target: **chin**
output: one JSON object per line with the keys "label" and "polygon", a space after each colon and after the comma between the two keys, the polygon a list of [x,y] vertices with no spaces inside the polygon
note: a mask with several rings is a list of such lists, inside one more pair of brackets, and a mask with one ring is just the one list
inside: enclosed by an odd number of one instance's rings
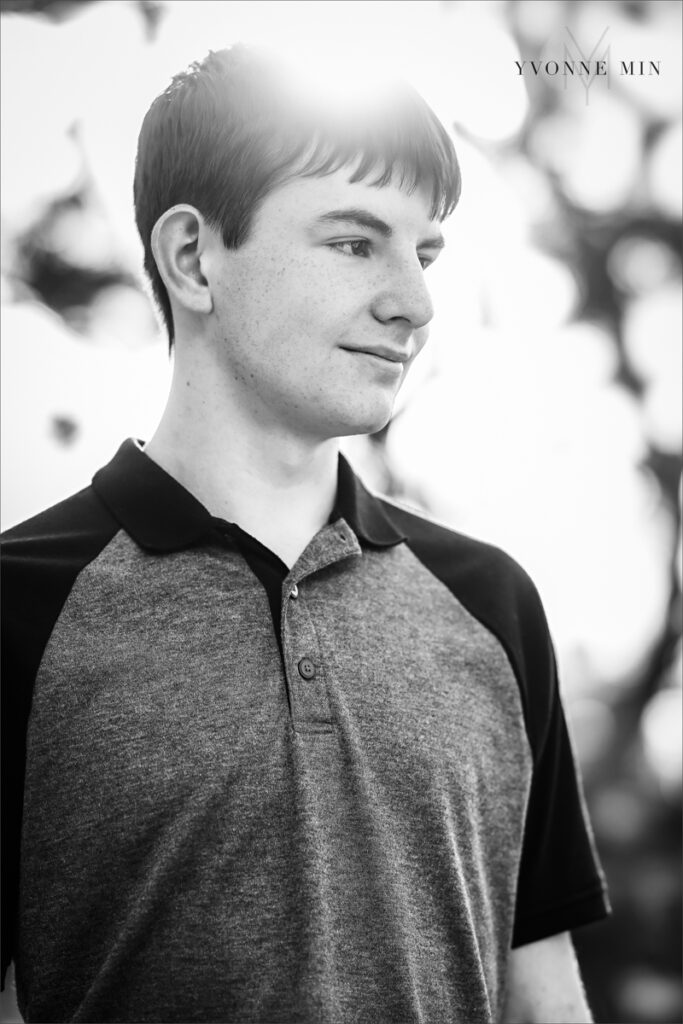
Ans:
{"label": "chin", "polygon": [[325,406],[320,399],[316,405],[314,421],[309,421],[308,429],[315,436],[328,438],[374,434],[385,428],[392,418],[396,394],[385,389],[373,394],[348,392],[334,395],[334,401]]}
{"label": "chin", "polygon": [[370,410],[365,410],[357,416],[351,418],[347,415],[336,436],[371,435],[383,430],[391,420],[393,413],[393,405],[389,408]]}

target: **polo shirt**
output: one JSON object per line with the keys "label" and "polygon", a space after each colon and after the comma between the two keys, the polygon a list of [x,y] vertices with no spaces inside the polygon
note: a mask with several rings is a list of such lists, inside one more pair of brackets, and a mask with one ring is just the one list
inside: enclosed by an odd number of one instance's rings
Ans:
{"label": "polo shirt", "polygon": [[609,910],[602,871],[596,857],[561,703],[551,638],[536,588],[508,555],[371,494],[341,457],[336,511],[290,569],[236,526],[216,518],[129,439],[83,491],[7,532],[3,539],[4,967],[14,957],[19,1007],[27,1021],[408,1022],[489,1022],[501,1017],[509,949],[599,919]]}

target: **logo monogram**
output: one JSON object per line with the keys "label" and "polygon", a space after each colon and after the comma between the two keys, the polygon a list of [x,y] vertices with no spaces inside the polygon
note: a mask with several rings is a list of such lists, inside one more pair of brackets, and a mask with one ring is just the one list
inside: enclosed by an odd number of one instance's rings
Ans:
{"label": "logo monogram", "polygon": [[[565,62],[573,66],[578,54],[580,68],[586,73],[579,75],[585,90],[586,104],[589,104],[589,91],[597,77],[606,77],[608,90],[610,86],[610,63],[611,45],[607,46],[600,57],[593,58],[609,31],[609,26],[605,29],[588,56],[586,57],[569,27],[565,25],[565,31],[574,49],[573,53],[565,39],[564,46],[564,52]],[[591,75],[590,68],[591,62],[595,59],[596,72]],[[567,89],[567,80],[569,76],[564,75],[564,88]],[[600,71],[601,65],[605,70]]]}

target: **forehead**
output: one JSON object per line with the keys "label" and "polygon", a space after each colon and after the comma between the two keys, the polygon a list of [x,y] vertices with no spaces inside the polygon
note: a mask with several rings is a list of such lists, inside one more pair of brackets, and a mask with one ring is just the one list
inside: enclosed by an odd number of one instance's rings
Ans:
{"label": "forehead", "polygon": [[390,225],[394,232],[422,235],[429,231],[438,233],[439,221],[430,217],[430,198],[426,190],[416,188],[412,193],[393,182],[382,186],[372,184],[372,178],[353,182],[349,180],[354,169],[344,168],[322,176],[295,177],[273,190],[262,203],[255,219],[262,225],[266,223],[316,228],[332,230],[330,223],[320,219],[331,212],[347,209],[363,209]]}

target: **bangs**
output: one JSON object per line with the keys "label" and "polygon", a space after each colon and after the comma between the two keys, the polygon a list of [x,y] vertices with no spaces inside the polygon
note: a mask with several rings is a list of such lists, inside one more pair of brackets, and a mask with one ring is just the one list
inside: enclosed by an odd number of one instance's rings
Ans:
{"label": "bangs", "polygon": [[392,183],[409,194],[420,188],[429,196],[430,218],[442,221],[452,213],[459,199],[461,190],[461,175],[453,141],[444,127],[423,99],[411,90],[402,94],[400,101],[364,112],[362,117],[341,117],[330,114],[312,126],[311,121],[300,123],[301,134],[296,130],[289,136],[285,145],[288,154],[281,163],[294,175],[303,177],[324,176],[345,168],[350,168],[349,182],[365,181],[375,187],[384,187]]}

